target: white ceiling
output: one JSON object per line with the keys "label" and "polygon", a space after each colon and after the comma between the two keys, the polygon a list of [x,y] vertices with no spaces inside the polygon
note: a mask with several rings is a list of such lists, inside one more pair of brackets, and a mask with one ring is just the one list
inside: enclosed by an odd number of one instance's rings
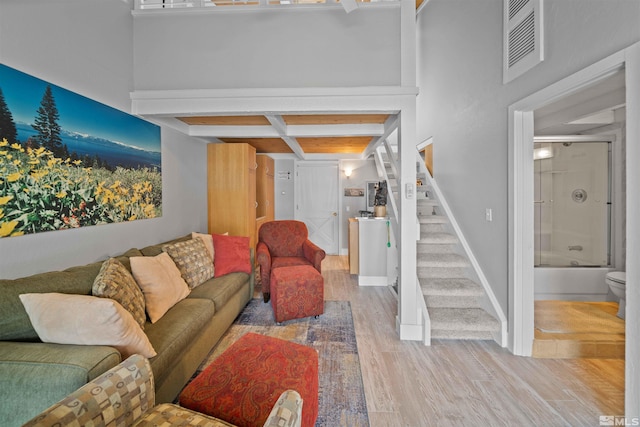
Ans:
{"label": "white ceiling", "polygon": [[620,70],[607,78],[591,86],[584,88],[578,92],[566,96],[535,111],[534,116],[534,132],[536,136],[563,135],[573,135],[610,124],[614,122],[614,110],[625,106],[625,70]]}

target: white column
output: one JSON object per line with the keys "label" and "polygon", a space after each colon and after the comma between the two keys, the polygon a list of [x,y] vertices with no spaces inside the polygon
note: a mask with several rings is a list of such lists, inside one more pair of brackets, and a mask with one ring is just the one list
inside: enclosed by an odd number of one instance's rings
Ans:
{"label": "white column", "polygon": [[399,222],[400,238],[398,243],[399,267],[399,285],[397,326],[400,339],[405,340],[422,340],[422,323],[418,298],[418,285],[416,267],[416,237],[417,233],[416,212],[416,197],[415,193],[416,177],[416,114],[415,99],[405,103],[400,116],[398,151],[398,157],[400,168],[399,191]]}
{"label": "white column", "polygon": [[[416,147],[417,141],[416,118],[416,96],[407,96],[403,98],[398,135],[399,193],[399,225],[398,254],[399,284],[397,328],[400,339],[405,340],[422,340],[422,322],[419,310],[417,273],[416,268],[416,237],[417,233],[415,188],[416,182]],[[416,27],[415,4],[414,0],[401,0],[401,86],[406,87],[416,87]]]}
{"label": "white column", "polygon": [[626,214],[627,222],[626,239],[626,331],[625,406],[625,414],[628,422],[640,416],[640,279],[640,265],[637,261],[640,257],[640,228],[638,218],[640,218],[640,196],[637,190],[640,186],[640,169],[637,162],[640,157],[640,123],[637,119],[640,112],[640,42],[626,50],[626,104],[626,139],[626,184],[627,210]]}

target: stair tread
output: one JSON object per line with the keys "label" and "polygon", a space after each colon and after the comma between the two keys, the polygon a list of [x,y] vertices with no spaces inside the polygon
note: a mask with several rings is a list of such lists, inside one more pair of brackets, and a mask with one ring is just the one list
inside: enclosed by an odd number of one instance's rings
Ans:
{"label": "stair tread", "polygon": [[442,215],[423,215],[418,217],[419,223],[424,224],[442,224],[447,223],[449,222],[447,217]]}
{"label": "stair tread", "polygon": [[469,262],[467,258],[455,253],[422,253],[417,260],[417,267],[465,267],[469,266]]}
{"label": "stair tread", "polygon": [[421,231],[420,236],[419,244],[448,244],[457,243],[457,237],[449,233],[439,232]]}
{"label": "stair tread", "polygon": [[492,331],[465,331],[435,330],[431,330],[431,336],[432,340],[482,340],[491,341],[493,340]]}
{"label": "stair tread", "polygon": [[479,308],[429,308],[429,314],[432,329],[457,331],[461,330],[474,331],[498,331],[500,327],[499,322],[492,316],[484,310]]}
{"label": "stair tread", "polygon": [[472,280],[465,278],[420,278],[420,284],[424,295],[439,296],[480,296],[484,294],[484,289],[479,284]]}

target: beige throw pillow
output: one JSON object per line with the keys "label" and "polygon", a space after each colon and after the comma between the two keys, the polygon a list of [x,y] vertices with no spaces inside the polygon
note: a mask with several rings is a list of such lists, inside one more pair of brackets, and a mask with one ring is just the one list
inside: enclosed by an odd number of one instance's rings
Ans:
{"label": "beige throw pillow", "polygon": [[125,309],[131,313],[133,317],[143,330],[146,321],[145,302],[143,293],[130,272],[121,262],[114,258],[110,258],[104,262],[98,275],[94,281],[92,289],[92,294],[99,297],[110,298],[121,304]]}
{"label": "beige throw pillow", "polygon": [[212,260],[215,258],[215,255],[213,243],[213,239],[211,234],[206,234],[194,232],[192,232],[192,239],[194,239],[198,238],[202,240],[211,256]]}
{"label": "beige throw pillow", "polygon": [[146,310],[151,322],[154,323],[158,320],[172,307],[178,302],[187,297],[191,290],[181,276],[180,272],[168,254],[164,252],[154,257],[147,256],[130,258],[133,276],[140,287],[145,298]]}
{"label": "beige throw pillow", "polygon": [[182,277],[191,289],[214,277],[214,267],[213,260],[201,239],[198,238],[179,242],[163,246],[163,251],[169,254],[180,271]]}
{"label": "beige throw pillow", "polygon": [[48,343],[87,345],[105,345],[114,347],[121,353],[123,360],[133,354],[139,353],[148,358],[155,356],[156,352],[147,337],[129,312],[114,300],[86,295],[51,293],[33,293],[19,295],[35,330],[42,341]]}

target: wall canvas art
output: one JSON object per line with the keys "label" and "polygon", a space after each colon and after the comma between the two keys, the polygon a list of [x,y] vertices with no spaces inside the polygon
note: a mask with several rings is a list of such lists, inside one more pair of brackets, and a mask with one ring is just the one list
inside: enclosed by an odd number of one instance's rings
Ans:
{"label": "wall canvas art", "polygon": [[4,65],[0,63],[0,238],[34,233],[153,218],[162,214],[161,147],[160,127],[153,124]]}
{"label": "wall canvas art", "polygon": [[344,196],[347,197],[364,197],[364,188],[345,188],[344,191]]}

